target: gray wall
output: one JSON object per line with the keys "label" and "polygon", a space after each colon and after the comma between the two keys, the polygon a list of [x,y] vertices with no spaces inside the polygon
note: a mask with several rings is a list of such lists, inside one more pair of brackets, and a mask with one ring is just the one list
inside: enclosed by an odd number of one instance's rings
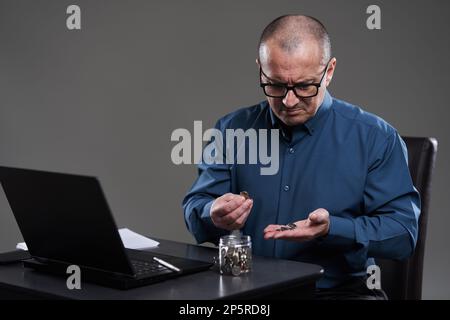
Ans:
{"label": "gray wall", "polygon": [[[446,231],[450,222],[447,181],[449,181],[449,108],[447,95],[449,66],[449,1],[268,1],[106,1],[36,1],[0,0],[0,164],[14,166],[95,175],[100,178],[118,224],[151,236],[190,242],[194,241],[185,229],[180,202],[195,177],[195,166],[177,166],[171,163],[170,152],[174,144],[170,140],[170,133],[178,127],[192,130],[193,120],[203,120],[205,128],[211,127],[217,118],[239,107],[253,104],[263,99],[259,88],[255,59],[257,39],[264,26],[278,15],[296,12],[312,15],[322,20],[330,31],[338,64],[330,90],[334,96],[360,105],[390,122],[404,135],[437,137],[439,141],[438,159],[435,173],[425,261],[424,298],[450,298],[450,253]],[[12,249],[21,237],[4,195],[0,193],[0,250]],[[82,8],[82,31],[68,31],[65,26],[66,7],[74,2]],[[365,27],[366,9],[369,4],[380,4],[382,11],[382,31],[370,31]]]}

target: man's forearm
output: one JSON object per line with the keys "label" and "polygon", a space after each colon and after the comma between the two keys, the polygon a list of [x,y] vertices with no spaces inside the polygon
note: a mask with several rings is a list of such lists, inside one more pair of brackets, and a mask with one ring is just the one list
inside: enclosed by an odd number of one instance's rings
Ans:
{"label": "man's forearm", "polygon": [[379,214],[372,216],[363,216],[355,218],[347,217],[330,216],[330,226],[328,234],[320,240],[322,245],[334,247],[341,250],[346,251],[360,250],[365,251],[368,257],[395,259],[402,259],[411,255],[414,249],[415,244],[413,238],[410,233],[413,228],[407,229],[404,225],[393,218],[394,214]]}
{"label": "man's forearm", "polygon": [[226,232],[215,227],[210,217],[210,209],[213,202],[214,198],[204,195],[193,195],[183,203],[185,221],[188,229],[193,235],[198,243],[210,242],[215,243],[217,242],[220,235]]}

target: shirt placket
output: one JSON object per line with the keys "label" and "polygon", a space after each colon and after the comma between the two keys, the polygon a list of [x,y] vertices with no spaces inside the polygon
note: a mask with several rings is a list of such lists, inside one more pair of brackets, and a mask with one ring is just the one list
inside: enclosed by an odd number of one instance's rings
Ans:
{"label": "shirt placket", "polygon": [[[292,139],[289,143],[285,139],[280,139],[280,156],[282,157],[281,166],[281,181],[279,187],[279,202],[276,223],[279,224],[285,224],[291,222],[289,220],[291,215],[292,201],[294,201],[292,194],[295,194],[293,189],[295,176],[293,174],[296,161],[297,153],[300,143],[304,139],[307,134],[304,130],[301,132],[296,132]],[[283,251],[282,253],[283,247],[282,242],[277,241],[275,242],[274,253],[275,257],[282,257]]]}

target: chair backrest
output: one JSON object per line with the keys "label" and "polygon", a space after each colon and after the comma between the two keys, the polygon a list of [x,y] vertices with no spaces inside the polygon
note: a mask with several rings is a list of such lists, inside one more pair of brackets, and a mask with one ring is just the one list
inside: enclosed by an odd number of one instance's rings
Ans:
{"label": "chair backrest", "polygon": [[418,238],[414,254],[408,259],[400,261],[381,259],[377,259],[376,263],[380,266],[381,272],[381,281],[382,287],[390,299],[413,300],[421,300],[422,290],[422,283],[423,265],[427,225],[431,192],[431,182],[437,150],[437,140],[433,138],[403,137],[408,149],[409,168],[413,182],[420,194],[421,198],[421,212],[419,220]]}

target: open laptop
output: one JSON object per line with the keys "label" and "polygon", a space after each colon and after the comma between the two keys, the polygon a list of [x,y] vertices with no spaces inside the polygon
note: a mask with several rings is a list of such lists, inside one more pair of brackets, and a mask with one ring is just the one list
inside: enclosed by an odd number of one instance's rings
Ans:
{"label": "open laptop", "polygon": [[[66,270],[68,265],[78,265],[81,270],[81,280],[93,282],[115,288],[126,289],[144,285],[208,269],[213,264],[205,262],[159,254],[148,251],[129,250],[125,248],[99,182],[95,177],[6,167],[0,166],[0,181],[33,260],[24,261],[24,265],[41,271],[67,275]],[[155,261],[153,257],[158,258],[181,270],[175,271]]]}

